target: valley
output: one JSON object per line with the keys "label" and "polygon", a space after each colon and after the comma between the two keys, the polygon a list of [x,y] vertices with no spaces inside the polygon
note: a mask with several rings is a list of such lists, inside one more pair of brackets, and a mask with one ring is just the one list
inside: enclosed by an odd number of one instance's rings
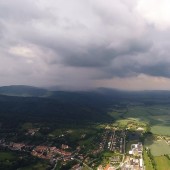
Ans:
{"label": "valley", "polygon": [[169,168],[170,156],[170,128],[169,124],[170,120],[170,101],[162,99],[165,94],[153,94],[157,97],[143,95],[143,93],[135,93],[112,91],[112,93],[80,92],[50,92],[50,96],[43,97],[35,96],[34,97],[12,96],[0,95],[0,169],[9,170],[19,169],[20,170],[29,170],[33,169],[38,170],[66,170],[70,169],[75,170],[83,170],[90,169],[99,170],[112,169],[125,170],[129,168],[136,170],[164,170]]}

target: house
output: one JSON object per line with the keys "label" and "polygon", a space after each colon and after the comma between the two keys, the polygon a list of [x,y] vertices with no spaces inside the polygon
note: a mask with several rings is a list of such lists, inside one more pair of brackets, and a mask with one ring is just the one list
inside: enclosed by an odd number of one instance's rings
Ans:
{"label": "house", "polygon": [[70,147],[68,145],[62,144],[61,147],[63,149],[68,149]]}

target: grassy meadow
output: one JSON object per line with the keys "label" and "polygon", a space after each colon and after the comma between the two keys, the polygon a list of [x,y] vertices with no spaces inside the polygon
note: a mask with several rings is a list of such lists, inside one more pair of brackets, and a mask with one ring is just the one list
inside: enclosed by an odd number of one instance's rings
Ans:
{"label": "grassy meadow", "polygon": [[170,170],[170,160],[164,156],[156,156],[158,157],[154,157],[156,164],[157,169],[160,170]]}
{"label": "grassy meadow", "polygon": [[131,106],[129,107],[127,112],[123,115],[126,119],[129,118],[136,118],[140,121],[142,121],[148,123],[151,129],[151,131],[153,134],[164,135],[170,136],[170,106],[165,106],[156,105],[152,106]]}
{"label": "grassy meadow", "polygon": [[170,154],[170,146],[163,140],[157,141],[153,141],[151,142],[150,140],[146,139],[145,142],[145,146],[146,146],[150,149],[153,156],[161,156],[165,154]]}
{"label": "grassy meadow", "polygon": [[136,118],[135,117],[145,121],[148,121],[153,124],[164,124],[164,125],[169,123],[170,119],[169,114],[170,116],[170,106],[164,107],[166,106],[153,105],[155,106],[129,106],[128,109],[127,113],[123,116],[128,117],[132,117]]}
{"label": "grassy meadow", "polygon": [[144,162],[146,170],[154,170],[151,160],[148,155],[146,151],[144,151],[143,154]]}
{"label": "grassy meadow", "polygon": [[154,134],[161,135],[170,136],[170,126],[156,125],[151,127],[151,132]]}

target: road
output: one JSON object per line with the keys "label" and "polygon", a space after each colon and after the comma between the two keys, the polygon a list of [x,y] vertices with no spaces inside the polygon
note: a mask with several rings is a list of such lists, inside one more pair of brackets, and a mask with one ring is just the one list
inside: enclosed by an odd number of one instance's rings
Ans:
{"label": "road", "polygon": [[56,170],[55,169],[57,165],[57,159],[56,162],[52,170]]}
{"label": "road", "polygon": [[87,164],[76,158],[71,157],[73,158],[70,159],[74,160],[78,161],[78,162],[83,164],[85,166],[90,170],[94,170],[92,168],[87,165]]}

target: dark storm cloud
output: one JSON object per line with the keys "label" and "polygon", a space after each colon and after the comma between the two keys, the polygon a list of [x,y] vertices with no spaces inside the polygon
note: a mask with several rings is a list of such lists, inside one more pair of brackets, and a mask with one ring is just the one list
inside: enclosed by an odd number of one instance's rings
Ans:
{"label": "dark storm cloud", "polygon": [[[169,24],[164,22],[156,15],[145,15],[147,11],[147,6],[142,6],[141,1],[137,2],[134,0],[108,0],[107,2],[103,0],[71,0],[67,1],[61,0],[39,0],[35,1],[31,0],[1,0],[0,5],[0,59],[4,62],[0,64],[0,75],[5,69],[6,75],[1,84],[27,84],[44,85],[65,84],[74,86],[74,84],[82,86],[81,82],[85,82],[91,86],[93,80],[100,79],[110,79],[114,77],[127,77],[136,76],[143,74],[154,76],[170,77],[170,72],[169,68],[170,64],[169,53],[170,37]],[[71,79],[75,83],[70,83]]]}
{"label": "dark storm cloud", "polygon": [[134,55],[138,53],[142,53],[147,51],[151,48],[152,44],[151,42],[147,42],[147,40],[144,42],[141,41],[143,40],[129,40],[127,44],[127,42],[124,44],[123,45],[121,49],[111,48],[108,46],[111,44],[107,44],[100,46],[95,46],[89,47],[83,51],[77,51],[75,50],[71,52],[67,53],[64,51],[65,53],[63,54],[64,58],[63,61],[65,65],[69,65],[77,67],[109,67],[111,63],[113,60],[114,59],[123,55]]}

